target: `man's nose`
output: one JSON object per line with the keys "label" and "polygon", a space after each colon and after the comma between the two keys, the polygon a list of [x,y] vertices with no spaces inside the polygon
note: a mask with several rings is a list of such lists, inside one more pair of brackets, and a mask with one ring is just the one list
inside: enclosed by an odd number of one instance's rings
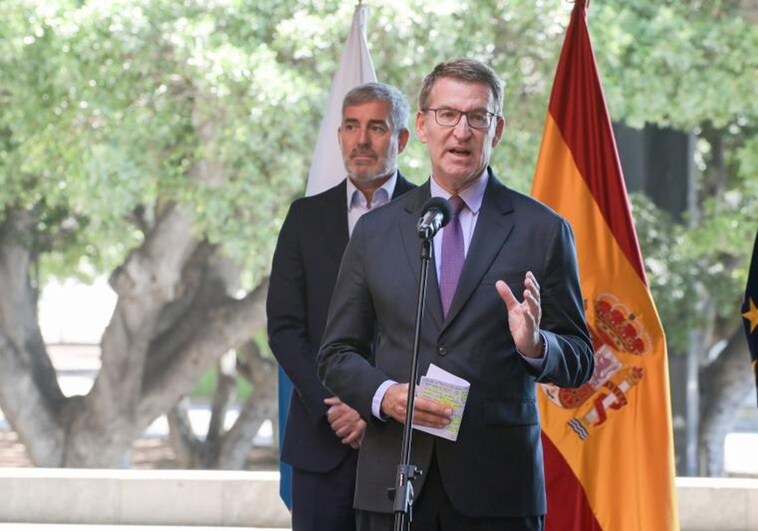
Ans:
{"label": "man's nose", "polygon": [[369,145],[370,143],[370,136],[368,128],[362,128],[359,130],[358,137],[358,143],[361,145]]}
{"label": "man's nose", "polygon": [[464,113],[460,118],[457,124],[454,126],[453,131],[454,135],[458,138],[466,138],[472,134],[472,130],[468,122],[467,116]]}

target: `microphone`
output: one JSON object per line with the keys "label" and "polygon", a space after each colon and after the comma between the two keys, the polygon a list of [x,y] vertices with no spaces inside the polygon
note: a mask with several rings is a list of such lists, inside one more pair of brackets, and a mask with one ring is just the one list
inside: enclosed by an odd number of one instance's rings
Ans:
{"label": "microphone", "polygon": [[424,204],[422,210],[422,214],[417,224],[417,231],[420,238],[426,240],[433,238],[437,232],[449,222],[452,216],[452,211],[449,202],[443,198],[439,197],[433,197]]}

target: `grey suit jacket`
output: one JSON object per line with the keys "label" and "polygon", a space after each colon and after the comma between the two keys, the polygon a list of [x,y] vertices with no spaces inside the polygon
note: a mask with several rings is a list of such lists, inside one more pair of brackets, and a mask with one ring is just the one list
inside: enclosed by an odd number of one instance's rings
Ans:
{"label": "grey suit jacket", "polygon": [[[504,187],[489,169],[489,181],[459,283],[447,319],[443,319],[435,265],[430,265],[428,295],[421,333],[419,374],[425,374],[430,362],[469,381],[471,387],[456,443],[414,430],[411,463],[426,469],[435,450],[445,491],[456,509],[472,517],[509,517],[544,514],[546,510],[542,451],[535,382],[549,382],[565,387],[578,387],[589,379],[593,370],[593,353],[584,317],[572,231],[568,223],[541,203]],[[379,385],[389,378],[403,383],[409,379],[420,263],[420,241],[414,228],[430,192],[428,182],[384,208],[363,217],[357,225],[345,253],[331,303],[319,361],[319,373],[325,385],[369,420],[360,451],[355,503],[358,509],[382,512],[393,512],[386,490],[393,486],[400,455],[402,425],[394,420],[381,421],[371,415],[371,401]],[[541,286],[543,316],[541,326],[549,348],[542,369],[535,373],[517,352],[507,324],[507,311],[494,286],[497,279],[505,280],[520,300],[525,275],[531,269]],[[423,477],[415,485],[417,496],[423,487]]]}

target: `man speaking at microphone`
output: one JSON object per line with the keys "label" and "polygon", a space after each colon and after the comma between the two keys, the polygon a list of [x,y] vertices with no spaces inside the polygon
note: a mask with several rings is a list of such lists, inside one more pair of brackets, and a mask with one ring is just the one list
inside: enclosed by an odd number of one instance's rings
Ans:
{"label": "man speaking at microphone", "polygon": [[[471,384],[455,442],[414,429],[410,462],[424,471],[414,482],[413,531],[441,530],[531,531],[543,529],[546,503],[536,382],[550,382],[562,387],[578,387],[589,379],[594,368],[592,347],[585,322],[572,232],[568,223],[542,204],[502,185],[489,165],[490,155],[501,139],[504,123],[501,111],[502,90],[499,79],[487,65],[470,59],[457,59],[439,65],[423,80],[415,129],[429,152],[432,174],[428,182],[387,206],[361,218],[347,247],[331,302],[319,363],[319,374],[327,387],[368,421],[359,456],[355,501],[360,531],[386,531],[393,528],[393,505],[386,492],[394,486],[400,452],[414,335],[421,246],[417,225],[430,196],[450,200],[452,218],[433,238],[433,256],[419,346],[419,374],[425,375],[431,363]],[[414,424],[441,428],[451,422],[452,409],[421,397],[415,401]]]}

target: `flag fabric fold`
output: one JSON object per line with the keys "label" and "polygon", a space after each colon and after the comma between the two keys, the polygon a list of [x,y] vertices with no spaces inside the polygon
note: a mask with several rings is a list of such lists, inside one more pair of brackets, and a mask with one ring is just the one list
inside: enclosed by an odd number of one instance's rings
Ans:
{"label": "flag fabric fold", "polygon": [[338,70],[334,76],[326,109],[313,154],[306,191],[307,196],[314,195],[330,188],[340,182],[345,176],[345,170],[337,138],[337,131],[341,121],[342,102],[347,92],[356,86],[369,82],[376,82],[377,78],[366,39],[367,6],[358,5],[355,10],[350,31],[343,50]]}
{"label": "flag fabric fold", "polygon": [[663,331],[650,293],[633,222],[616,146],[587,27],[587,1],[576,0],[558,64],[531,194],[570,221],[575,234],[583,297],[595,353],[596,369],[589,383],[578,389],[564,389],[542,384],[538,392],[542,421],[548,501],[547,531],[671,531],[679,529],[674,480],[675,476],[666,344]]}
{"label": "flag fabric fold", "polygon": [[[376,75],[366,39],[367,6],[358,4],[354,12],[351,27],[342,52],[338,69],[333,79],[327,104],[312,158],[306,190],[306,196],[315,195],[332,187],[345,178],[346,174],[338,142],[337,131],[341,121],[341,112],[342,102],[347,92],[360,84],[377,81]],[[279,447],[282,448],[292,388],[292,383],[280,367],[278,374],[278,399]],[[280,462],[280,496],[288,508],[291,508],[291,468],[285,462]]]}
{"label": "flag fabric fold", "polygon": [[756,386],[756,398],[758,406],[758,234],[757,232],[749,269],[747,282],[742,310],[743,323],[752,364],[752,368]]}

